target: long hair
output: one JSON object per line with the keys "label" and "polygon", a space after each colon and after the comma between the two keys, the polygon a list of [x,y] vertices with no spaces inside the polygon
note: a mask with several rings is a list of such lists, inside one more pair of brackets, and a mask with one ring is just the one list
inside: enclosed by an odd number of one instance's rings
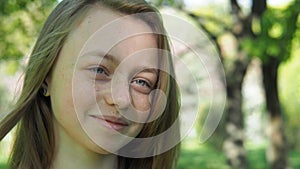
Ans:
{"label": "long hair", "polygon": [[[169,51],[169,46],[167,37],[158,11],[146,2],[142,0],[62,0],[48,17],[43,27],[32,51],[25,73],[22,91],[13,109],[0,123],[0,140],[2,140],[8,132],[17,125],[16,135],[8,164],[9,169],[50,169],[53,162],[56,147],[53,121],[54,117],[51,108],[50,99],[42,95],[41,89],[44,81],[51,70],[68,35],[80,21],[84,18],[84,14],[96,3],[100,4],[125,14],[133,14],[149,12],[153,12],[157,15],[141,18],[156,32],[162,32],[157,37],[158,48]],[[168,69],[168,73],[159,70],[159,77],[157,83],[157,88],[165,92],[167,98],[167,102],[163,114],[157,119],[152,122],[145,124],[138,137],[151,137],[160,134],[169,128],[175,121],[178,117],[179,108],[178,93],[175,80],[172,76],[174,73],[171,56],[167,53],[166,56],[161,58],[161,66]],[[156,169],[166,168],[167,169],[175,168],[178,156],[179,148],[179,144],[163,153],[152,157],[142,158],[130,158],[119,156],[118,158],[119,168],[133,169],[133,168]],[[179,137],[179,127],[177,127],[173,134]],[[153,103],[154,107],[159,105],[159,103]]]}

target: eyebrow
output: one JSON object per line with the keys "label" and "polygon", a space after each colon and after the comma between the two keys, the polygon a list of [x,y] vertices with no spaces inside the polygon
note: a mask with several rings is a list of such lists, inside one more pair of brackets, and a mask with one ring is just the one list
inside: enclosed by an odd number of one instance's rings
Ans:
{"label": "eyebrow", "polygon": [[143,68],[141,72],[147,72],[155,74],[158,74],[158,69],[152,68]]}
{"label": "eyebrow", "polygon": [[81,56],[85,57],[89,57],[88,56],[92,57],[96,57],[104,59],[110,61],[115,64],[117,65],[121,62],[120,61],[116,59],[116,57],[112,55],[107,53],[101,52],[91,51],[93,52],[88,52]]}
{"label": "eyebrow", "polygon": [[[101,58],[103,55],[103,59],[109,60],[110,61],[116,64],[119,64],[120,62],[120,61],[116,59],[117,58],[112,55],[107,53],[108,54],[100,55]],[[99,56],[98,54],[97,56]]]}

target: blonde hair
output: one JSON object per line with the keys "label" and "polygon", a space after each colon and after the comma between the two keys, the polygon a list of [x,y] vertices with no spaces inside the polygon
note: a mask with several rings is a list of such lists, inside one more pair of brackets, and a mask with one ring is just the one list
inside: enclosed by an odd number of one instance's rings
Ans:
{"label": "blonde hair", "polygon": [[[26,69],[22,91],[20,96],[12,111],[0,122],[0,139],[1,141],[10,130],[17,124],[16,135],[8,166],[12,169],[20,168],[21,169],[38,169],[40,168],[49,169],[53,163],[55,147],[56,146],[54,133],[53,114],[51,110],[51,106],[50,99],[46,97],[40,92],[44,81],[51,69],[60,52],[69,33],[74,27],[84,16],[83,14],[90,9],[93,4],[98,3],[125,14],[132,14],[150,12],[156,13],[156,15],[142,18],[152,29],[162,33],[157,36],[158,48],[170,51],[168,41],[158,11],[143,0],[62,0],[52,12],[45,23],[38,38],[31,54],[29,62]],[[174,75],[173,64],[170,55],[166,57],[162,57],[161,67],[162,66],[168,69],[168,73],[161,71],[159,73],[159,78],[157,82],[157,88],[163,90],[167,97],[167,103],[164,112],[159,118],[152,122],[145,124],[138,137],[152,137],[164,132],[174,123],[178,116],[179,108],[178,93],[175,80],[171,75]],[[133,168],[156,169],[167,168],[165,169],[175,168],[178,156],[179,148],[179,144],[169,150],[161,154],[145,158],[131,158],[119,156],[119,168],[133,169]],[[179,127],[174,131],[174,135],[179,136]]]}

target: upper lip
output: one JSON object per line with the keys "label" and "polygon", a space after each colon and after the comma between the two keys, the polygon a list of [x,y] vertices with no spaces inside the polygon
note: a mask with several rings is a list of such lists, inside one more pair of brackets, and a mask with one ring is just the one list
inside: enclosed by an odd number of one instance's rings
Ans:
{"label": "upper lip", "polygon": [[99,115],[89,115],[95,118],[97,118],[105,121],[109,123],[113,123],[119,125],[128,126],[130,124],[129,121],[122,117],[115,116]]}

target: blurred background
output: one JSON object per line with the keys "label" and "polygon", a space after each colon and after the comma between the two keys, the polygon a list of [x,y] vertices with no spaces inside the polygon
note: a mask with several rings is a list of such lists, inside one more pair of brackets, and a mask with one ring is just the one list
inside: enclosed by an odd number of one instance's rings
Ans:
{"label": "blurred background", "polygon": [[[213,134],[205,141],[201,141],[201,136],[212,105],[210,98],[204,95],[210,95],[210,79],[201,74],[208,74],[196,64],[192,64],[191,51],[186,51],[174,42],[173,47],[177,56],[189,64],[189,68],[193,70],[194,78],[201,88],[198,92],[202,93],[201,99],[189,98],[200,103],[195,104],[189,101],[183,106],[184,112],[193,111],[193,107],[197,107],[198,118],[187,136],[182,140],[178,169],[262,169],[266,168],[273,169],[300,169],[300,118],[297,112],[300,108],[300,48],[300,0],[214,0],[210,1],[198,0],[148,0],[162,11],[187,20],[203,33],[213,47],[216,54],[223,66],[217,67],[213,78],[219,79],[218,85],[221,90],[217,94],[226,93],[226,103],[223,109],[221,118],[217,128],[212,127]],[[9,111],[17,96],[22,82],[22,72],[35,41],[43,23],[49,13],[59,1],[53,0],[42,1],[34,0],[12,0],[0,2],[0,119]],[[13,137],[10,132],[0,143],[0,169],[5,169]],[[209,47],[203,45],[203,40],[193,40],[195,46],[203,47],[209,56]],[[191,87],[180,88],[182,93],[193,93]],[[190,76],[180,75],[178,80],[189,81]],[[226,72],[224,78],[222,71]],[[178,26],[178,30],[184,29]],[[214,67],[213,62],[209,66]]]}

